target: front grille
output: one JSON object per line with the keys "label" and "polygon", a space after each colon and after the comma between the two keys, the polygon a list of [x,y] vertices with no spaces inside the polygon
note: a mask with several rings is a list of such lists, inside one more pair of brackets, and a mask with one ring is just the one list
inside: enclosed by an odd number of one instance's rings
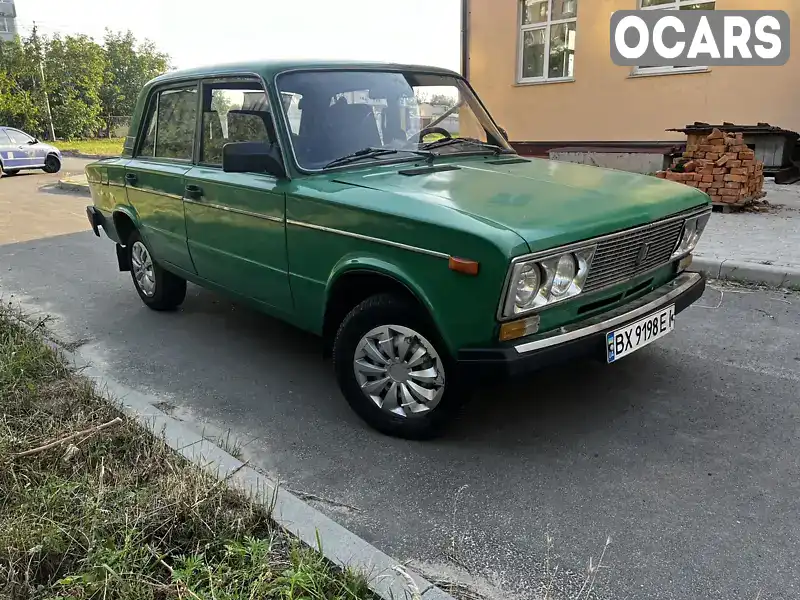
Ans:
{"label": "front grille", "polygon": [[[668,263],[682,231],[684,219],[655,223],[606,238],[599,242],[584,289],[586,293],[627,281],[641,274]],[[642,261],[639,260],[643,245],[650,244],[646,257]]]}

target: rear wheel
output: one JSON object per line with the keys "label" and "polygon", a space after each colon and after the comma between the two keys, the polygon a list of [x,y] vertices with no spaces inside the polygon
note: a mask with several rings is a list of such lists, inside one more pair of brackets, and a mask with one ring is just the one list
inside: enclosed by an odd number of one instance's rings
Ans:
{"label": "rear wheel", "polygon": [[2,171],[5,175],[10,176],[14,176],[18,174],[20,170],[19,169],[5,170],[5,169]]}
{"label": "rear wheel", "polygon": [[422,313],[413,303],[395,295],[381,294],[367,299],[352,310],[341,324],[334,343],[333,354],[334,366],[340,387],[351,408],[372,427],[388,435],[410,439],[427,439],[437,436],[454,417],[463,402],[463,395],[458,384],[453,364],[434,330]]}
{"label": "rear wheel", "polygon": [[45,165],[43,169],[46,173],[56,173],[60,171],[61,167],[61,162],[56,155],[51,154],[46,157],[45,161]]}
{"label": "rear wheel", "polygon": [[141,299],[149,308],[159,311],[175,310],[184,301],[186,293],[186,281],[179,277],[165,270],[154,260],[150,251],[144,242],[139,232],[134,230],[129,239],[127,246],[131,268],[131,274],[134,285]]}

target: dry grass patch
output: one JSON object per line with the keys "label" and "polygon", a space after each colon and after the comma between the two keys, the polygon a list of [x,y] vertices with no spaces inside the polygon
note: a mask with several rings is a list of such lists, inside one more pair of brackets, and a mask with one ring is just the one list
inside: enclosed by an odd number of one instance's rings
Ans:
{"label": "dry grass patch", "polygon": [[14,324],[6,310],[0,310],[0,596],[17,599],[40,598],[211,599],[216,600],[254,598],[347,600],[372,598],[364,578],[348,570],[343,572],[275,526],[264,506],[252,504],[175,454],[161,440],[121,415],[115,408],[97,396],[91,384],[74,373],[38,337]]}

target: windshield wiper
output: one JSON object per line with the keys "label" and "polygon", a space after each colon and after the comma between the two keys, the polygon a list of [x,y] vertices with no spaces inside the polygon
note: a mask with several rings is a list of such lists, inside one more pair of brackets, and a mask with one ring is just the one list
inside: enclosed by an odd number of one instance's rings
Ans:
{"label": "windshield wiper", "polygon": [[398,149],[386,148],[378,148],[368,147],[353,153],[335,159],[324,166],[325,169],[353,162],[360,160],[395,154],[402,152],[412,153],[423,156],[431,160],[435,155],[431,152],[424,150]]}
{"label": "windshield wiper", "polygon": [[427,143],[422,145],[421,148],[425,150],[431,150],[452,145],[458,143],[462,143],[480,146],[487,149],[491,150],[497,154],[513,152],[502,147],[473,138],[457,137],[446,138]]}

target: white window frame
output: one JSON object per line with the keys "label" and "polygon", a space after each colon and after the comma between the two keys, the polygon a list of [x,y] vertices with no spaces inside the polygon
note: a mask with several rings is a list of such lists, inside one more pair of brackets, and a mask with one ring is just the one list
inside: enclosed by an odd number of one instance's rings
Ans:
{"label": "white window frame", "polygon": [[[553,83],[574,81],[575,77],[574,67],[572,76],[554,78],[548,77],[550,52],[550,32],[552,26],[565,23],[576,23],[575,34],[577,40],[577,16],[560,19],[552,19],[553,0],[548,0],[548,16],[545,22],[523,25],[523,18],[525,7],[525,0],[518,0],[518,14],[517,18],[518,36],[517,82],[521,84],[534,83]],[[525,32],[539,29],[544,29],[544,54],[543,75],[539,77],[523,77],[524,40]]]}
{"label": "white window frame", "polygon": [[4,15],[0,15],[0,28],[0,33],[11,33],[11,29],[9,24],[9,20]]}
{"label": "white window frame", "polygon": [[[710,70],[707,66],[676,67],[668,66],[650,67],[648,68],[634,66],[631,73],[634,76],[681,74],[703,72]],[[643,0],[637,0],[637,8],[641,10],[669,10],[676,11],[681,9],[681,7],[700,3],[706,3],[713,2],[716,10],[716,4],[718,0],[671,0],[667,3],[646,7],[642,6]]]}

